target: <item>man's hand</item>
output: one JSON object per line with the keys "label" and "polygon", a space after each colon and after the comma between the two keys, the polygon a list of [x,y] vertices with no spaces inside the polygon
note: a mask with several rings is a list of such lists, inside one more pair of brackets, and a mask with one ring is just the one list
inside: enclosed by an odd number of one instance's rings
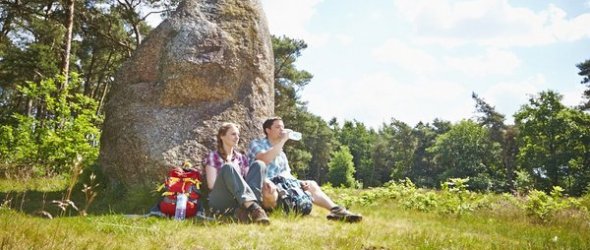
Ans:
{"label": "man's hand", "polygon": [[310,189],[310,185],[309,182],[305,181],[300,181],[301,188],[305,191],[308,191]]}
{"label": "man's hand", "polygon": [[288,139],[289,141],[289,130],[284,130],[281,132],[280,143],[284,144]]}
{"label": "man's hand", "polygon": [[268,179],[265,179],[263,183],[263,190],[268,192],[271,193],[275,191],[277,187],[276,186],[273,182]]}
{"label": "man's hand", "polygon": [[265,179],[262,188],[262,204],[263,208],[268,209],[272,209],[276,207],[277,206],[278,194],[277,186],[274,183],[267,179]]}

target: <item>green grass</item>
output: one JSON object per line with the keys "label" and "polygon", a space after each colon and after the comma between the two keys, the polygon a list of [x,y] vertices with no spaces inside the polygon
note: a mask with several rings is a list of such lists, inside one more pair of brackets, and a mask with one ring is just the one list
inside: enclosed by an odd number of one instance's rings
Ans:
{"label": "green grass", "polygon": [[[492,205],[461,216],[404,209],[399,200],[382,198],[363,206],[356,204],[351,207],[353,211],[362,213],[365,217],[361,223],[351,224],[326,220],[327,211],[315,208],[310,216],[302,217],[286,216],[279,213],[271,214],[271,226],[248,225],[225,222],[205,222],[190,220],[179,222],[166,219],[124,216],[125,208],[117,212],[104,207],[107,201],[99,201],[93,213],[87,217],[77,216],[60,216],[53,219],[42,218],[16,206],[3,205],[0,209],[0,249],[503,249],[590,249],[590,223],[587,216],[579,217],[579,213],[564,211],[547,223],[540,223],[527,217],[523,210],[505,201],[500,196],[496,196]],[[24,203],[25,208],[36,202],[30,194]],[[333,189],[329,192],[355,194],[352,190]],[[136,210],[139,205],[135,204],[131,210]],[[138,202],[145,198],[134,198]],[[150,204],[144,204],[146,210]],[[0,192],[9,193],[6,189]]]}
{"label": "green grass", "polygon": [[63,190],[67,185],[67,180],[63,177],[60,176],[52,178],[33,178],[16,181],[12,179],[0,179],[0,191],[4,191],[19,192],[29,191],[50,192]]}

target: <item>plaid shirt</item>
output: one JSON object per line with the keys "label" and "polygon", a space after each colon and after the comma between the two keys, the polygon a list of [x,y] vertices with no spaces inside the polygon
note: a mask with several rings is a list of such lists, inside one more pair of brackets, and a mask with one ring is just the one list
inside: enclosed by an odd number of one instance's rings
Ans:
{"label": "plaid shirt", "polygon": [[[248,157],[234,150],[232,158],[230,163],[244,178],[247,174],[249,169],[249,164]],[[227,163],[224,160],[217,151],[211,151],[207,157],[203,160],[203,165],[207,166],[211,166],[215,168],[218,174],[223,165]]]}
{"label": "plaid shirt", "polygon": [[[281,151],[281,153],[267,165],[267,169],[266,170],[267,174],[267,178],[272,178],[279,175],[286,176],[291,176],[290,169],[287,157],[285,153]],[[249,157],[252,162],[256,160],[256,155],[259,153],[268,151],[272,146],[267,138],[258,138],[260,139],[255,139],[251,141],[248,154]]]}

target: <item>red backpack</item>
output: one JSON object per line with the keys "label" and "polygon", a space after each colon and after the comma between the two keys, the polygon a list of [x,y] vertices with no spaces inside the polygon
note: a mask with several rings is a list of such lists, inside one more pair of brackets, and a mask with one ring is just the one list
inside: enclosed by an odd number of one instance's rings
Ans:
{"label": "red backpack", "polygon": [[169,216],[174,216],[176,207],[176,200],[177,194],[182,193],[187,194],[188,198],[186,209],[186,217],[192,217],[197,213],[198,207],[198,201],[200,194],[201,175],[198,171],[194,170],[179,168],[173,168],[168,174],[166,181],[158,189],[159,193],[163,188],[165,190],[162,194],[164,197],[159,204],[161,212]]}

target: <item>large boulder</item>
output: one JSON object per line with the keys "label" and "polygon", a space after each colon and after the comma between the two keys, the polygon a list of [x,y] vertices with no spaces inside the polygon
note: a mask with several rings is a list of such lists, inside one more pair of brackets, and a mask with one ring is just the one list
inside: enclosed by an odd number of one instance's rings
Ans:
{"label": "large boulder", "polygon": [[264,14],[259,0],[188,0],[181,3],[174,14],[154,29],[117,74],[104,106],[106,114],[101,142],[100,165],[111,180],[128,187],[140,184],[149,184],[162,179],[169,168],[188,160],[198,167],[209,150],[215,148],[215,135],[220,124],[227,121],[235,122],[241,125],[241,147],[245,150],[250,140],[261,135],[262,131],[261,125],[264,119],[273,114],[274,106],[273,72],[274,68],[271,39]]}

